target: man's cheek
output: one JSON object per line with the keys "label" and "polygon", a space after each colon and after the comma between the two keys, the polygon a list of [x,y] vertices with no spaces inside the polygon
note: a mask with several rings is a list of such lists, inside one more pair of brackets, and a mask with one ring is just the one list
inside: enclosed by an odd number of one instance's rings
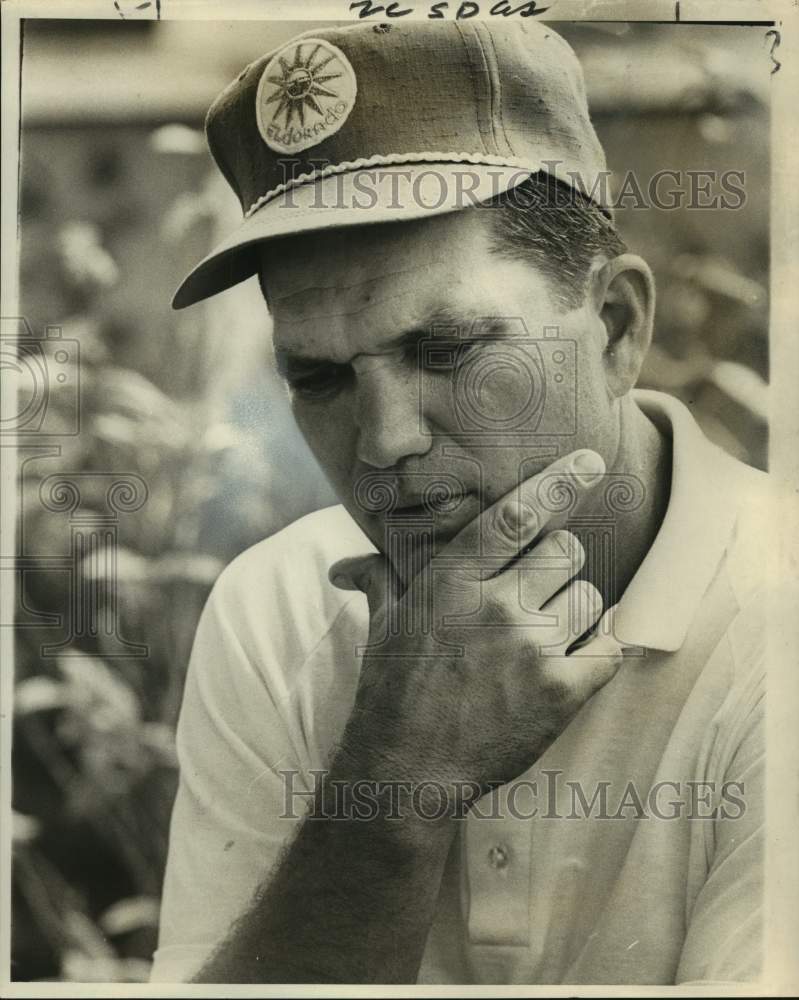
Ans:
{"label": "man's cheek", "polygon": [[325,401],[312,402],[295,396],[292,400],[292,411],[296,424],[315,456],[319,459],[320,455],[327,447],[329,439],[333,436],[332,429],[335,420],[329,403]]}
{"label": "man's cheek", "polygon": [[300,400],[294,402],[292,408],[296,422],[313,455],[336,493],[344,500],[351,491],[350,474],[354,464],[357,439],[354,427],[337,406],[324,403],[310,403]]}
{"label": "man's cheek", "polygon": [[[551,424],[553,413],[545,413],[547,402],[551,411],[558,394],[545,386],[546,372],[539,360],[529,355],[527,346],[504,345],[473,354],[451,378],[448,411],[444,420],[447,426],[471,438],[493,436],[503,438],[510,444],[523,435],[535,434],[542,419]],[[560,383],[553,388],[561,389]]]}

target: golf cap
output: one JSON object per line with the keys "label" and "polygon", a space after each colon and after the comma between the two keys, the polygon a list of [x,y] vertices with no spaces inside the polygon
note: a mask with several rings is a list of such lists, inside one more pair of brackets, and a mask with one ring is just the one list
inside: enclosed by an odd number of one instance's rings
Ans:
{"label": "golf cap", "polygon": [[581,68],[573,50],[545,23],[429,22],[412,21],[393,24],[362,23],[316,29],[297,36],[251,63],[215,100],[206,118],[206,132],[212,156],[240,201],[244,221],[187,276],[173,298],[177,310],[229,288],[258,272],[258,244],[268,239],[321,229],[412,219],[449,212],[486,202],[541,170],[599,200],[604,190],[605,157],[589,117]]}

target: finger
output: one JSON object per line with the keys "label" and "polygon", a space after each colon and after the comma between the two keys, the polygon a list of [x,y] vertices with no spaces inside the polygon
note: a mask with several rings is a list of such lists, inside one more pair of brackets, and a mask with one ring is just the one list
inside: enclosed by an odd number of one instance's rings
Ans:
{"label": "finger", "polygon": [[494,580],[487,581],[486,587],[506,588],[511,585],[515,590],[514,597],[523,615],[538,611],[579,572],[585,562],[585,554],[582,545],[575,535],[565,530],[558,530],[546,534],[534,547]]}
{"label": "finger", "polygon": [[558,659],[553,666],[559,681],[565,685],[575,706],[579,707],[583,704],[615,676],[623,662],[623,650],[618,641],[608,634],[592,640],[579,650],[579,655],[569,655]]}
{"label": "finger", "polygon": [[340,590],[360,591],[366,595],[369,603],[370,614],[390,600],[396,600],[399,592],[399,582],[388,561],[378,553],[343,559],[333,564],[328,571],[329,581]]}
{"label": "finger", "polygon": [[542,652],[551,655],[564,655],[570,646],[598,621],[602,614],[603,608],[602,598],[598,590],[588,581],[574,581],[550,600],[545,603],[541,609],[542,613],[553,616],[549,640],[547,644],[541,646]]}
{"label": "finger", "polygon": [[469,579],[486,579],[496,574],[499,564],[505,565],[536,539],[545,527],[558,513],[562,514],[564,497],[570,510],[580,497],[591,489],[600,481],[605,469],[604,460],[594,451],[583,449],[557,460],[540,473],[526,480],[484,511],[460,532],[433,561],[450,564],[454,556],[458,561],[458,569]]}

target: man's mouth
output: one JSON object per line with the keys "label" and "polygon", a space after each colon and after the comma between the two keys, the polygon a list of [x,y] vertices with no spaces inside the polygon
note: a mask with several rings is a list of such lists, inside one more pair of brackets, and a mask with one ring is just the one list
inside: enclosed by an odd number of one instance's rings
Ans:
{"label": "man's mouth", "polygon": [[433,532],[443,538],[452,536],[479,513],[480,507],[476,493],[454,475],[441,473],[431,475],[413,474],[400,478],[377,473],[371,473],[361,477],[356,484],[353,493],[356,506],[380,533],[390,529],[392,525],[408,530],[412,534]]}
{"label": "man's mouth", "polygon": [[431,492],[431,495],[422,496],[400,497],[387,516],[415,517],[438,517],[454,514],[459,510],[470,495],[468,492],[439,494]]}
{"label": "man's mouth", "polygon": [[392,526],[414,533],[418,531],[425,535],[431,530],[439,544],[451,539],[480,512],[475,494],[464,493],[456,496],[449,496],[445,502],[437,503],[429,497],[423,498],[405,498],[383,517],[383,529],[391,532]]}
{"label": "man's mouth", "polygon": [[427,506],[421,503],[407,503],[409,504],[396,505],[387,516],[392,517],[429,517],[432,513]]}

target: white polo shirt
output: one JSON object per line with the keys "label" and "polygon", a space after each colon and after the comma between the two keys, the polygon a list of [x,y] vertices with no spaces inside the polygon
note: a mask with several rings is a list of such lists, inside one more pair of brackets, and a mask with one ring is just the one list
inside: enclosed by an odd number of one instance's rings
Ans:
{"label": "white polo shirt", "polygon": [[[738,981],[757,977],[760,962],[763,823],[764,588],[760,579],[768,478],[728,457],[704,438],[685,406],[661,393],[637,392],[637,402],[673,441],[672,487],[667,513],[653,545],[615,610],[615,634],[630,650],[615,678],[590,700],[532,769],[478,803],[480,813],[464,821],[449,858],[419,977],[421,983],[536,984],[668,984],[695,981]],[[216,583],[197,630],[178,731],[181,779],[173,816],[159,943],[152,976],[155,981],[180,981],[192,977],[246,908],[300,820],[285,818],[287,795],[282,771],[298,771],[294,789],[313,787],[309,771],[323,768],[352,708],[360,668],[355,649],[367,639],[368,617],[364,595],[333,589],[326,577],[331,562],[373,548],[342,507],[311,514],[237,557]]]}

